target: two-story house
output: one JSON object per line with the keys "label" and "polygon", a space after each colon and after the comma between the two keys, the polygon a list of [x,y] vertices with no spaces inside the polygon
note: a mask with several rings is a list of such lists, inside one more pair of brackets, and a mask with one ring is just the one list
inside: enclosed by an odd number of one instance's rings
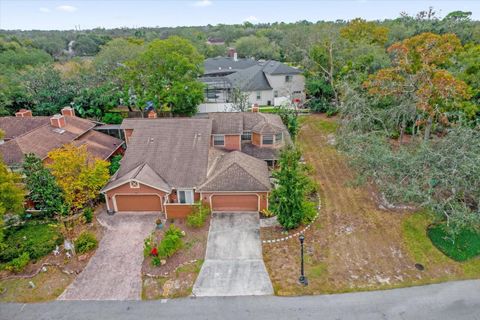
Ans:
{"label": "two-story house", "polygon": [[134,212],[145,211],[162,212],[169,218],[181,218],[190,213],[194,202],[201,201],[207,204],[215,211],[231,211],[235,212],[258,211],[268,208],[268,197],[271,190],[269,168],[278,157],[279,151],[285,144],[292,143],[289,134],[278,115],[255,113],[211,113],[203,117],[191,118],[171,118],[125,119],[122,124],[126,141],[128,147],[119,169],[102,191],[105,195],[108,210],[115,212]]}
{"label": "two-story house", "polygon": [[205,94],[205,101],[199,107],[199,112],[222,112],[235,111],[233,93],[236,88],[246,94],[248,105],[258,104],[259,105],[272,105],[277,106],[295,99],[299,101],[304,101],[305,97],[305,80],[301,70],[292,67],[280,62],[272,60],[262,61],[258,61],[251,59],[237,59],[236,54],[232,57],[219,57],[206,59],[204,65],[205,70],[203,76],[199,79],[206,85]]}

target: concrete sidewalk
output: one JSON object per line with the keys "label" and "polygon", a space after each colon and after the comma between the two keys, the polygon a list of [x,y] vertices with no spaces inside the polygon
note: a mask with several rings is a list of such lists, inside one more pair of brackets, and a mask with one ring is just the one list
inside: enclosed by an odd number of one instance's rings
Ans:
{"label": "concrete sidewalk", "polygon": [[214,213],[210,227],[205,261],[191,293],[195,296],[233,296],[256,295],[273,295],[273,288],[263,261],[262,250],[259,232],[259,218],[258,213],[248,212],[236,213]]}

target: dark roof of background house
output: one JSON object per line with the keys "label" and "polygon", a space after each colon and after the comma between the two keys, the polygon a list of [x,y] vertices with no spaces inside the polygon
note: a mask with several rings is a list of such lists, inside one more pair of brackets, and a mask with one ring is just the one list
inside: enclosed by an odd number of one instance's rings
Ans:
{"label": "dark roof of background house", "polygon": [[242,152],[256,158],[264,160],[274,160],[278,159],[280,151],[281,148],[269,147],[259,147],[249,142],[243,142],[242,145]]}
{"label": "dark roof of background house", "polygon": [[50,117],[43,116],[33,117],[16,117],[8,116],[6,117],[0,117],[0,127],[5,133],[5,140],[9,140],[31,131],[39,127],[50,123]]}
{"label": "dark roof of background house", "polygon": [[213,58],[209,58],[205,59],[204,64],[204,75],[210,74],[228,72],[233,72],[247,68],[257,64],[257,61],[250,59],[240,58],[236,60],[231,57],[217,57]]}
{"label": "dark roof of background house", "polygon": [[259,63],[263,66],[262,70],[266,73],[272,75],[291,75],[300,74],[303,72],[302,71],[296,68],[291,67],[285,64],[278,61],[272,60],[268,60],[264,62]]}
{"label": "dark roof of background house", "polygon": [[206,181],[197,189],[200,191],[269,191],[270,187],[269,174],[267,165],[265,161],[257,159],[239,151],[232,151],[221,156],[213,163],[213,167],[209,169],[209,175]]}
{"label": "dark roof of background house", "polygon": [[165,119],[133,120],[127,119],[122,123],[122,128],[134,128],[128,147],[117,175],[107,186],[126,175],[143,164],[148,164],[171,188],[194,187],[203,182],[207,174],[208,158],[212,128],[212,120],[208,119],[186,118],[169,118]]}
{"label": "dark roof of background house", "polygon": [[243,91],[252,91],[271,90],[272,88],[269,83],[262,69],[263,67],[257,64],[248,68],[244,69],[228,75],[225,78],[230,82],[232,87],[237,88]]}

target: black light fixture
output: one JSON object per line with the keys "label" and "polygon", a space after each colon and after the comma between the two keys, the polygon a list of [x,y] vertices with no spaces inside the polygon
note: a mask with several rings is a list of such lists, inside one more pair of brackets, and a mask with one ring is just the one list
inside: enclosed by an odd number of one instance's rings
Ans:
{"label": "black light fixture", "polygon": [[302,234],[300,234],[299,238],[301,246],[301,274],[299,278],[299,282],[304,286],[307,286],[308,284],[308,280],[305,275],[304,272],[304,243],[305,237],[302,232]]}

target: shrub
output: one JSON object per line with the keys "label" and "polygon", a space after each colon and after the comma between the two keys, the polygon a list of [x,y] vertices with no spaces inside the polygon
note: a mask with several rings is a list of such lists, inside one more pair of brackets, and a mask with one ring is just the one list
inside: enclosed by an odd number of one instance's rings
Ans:
{"label": "shrub", "polygon": [[110,162],[109,171],[110,175],[111,175],[115,174],[117,170],[118,170],[120,166],[120,162],[123,156],[121,155],[116,155],[112,157]]}
{"label": "shrub", "polygon": [[309,201],[304,201],[303,206],[303,215],[302,222],[303,224],[307,224],[313,221],[314,220],[317,213],[317,206],[315,202]]}
{"label": "shrub", "polygon": [[86,223],[91,223],[93,219],[93,209],[91,208],[86,208],[83,212],[83,216],[85,220]]}
{"label": "shrub", "polygon": [[57,227],[55,225],[45,224],[40,224],[28,223],[21,227],[8,229],[5,235],[5,242],[6,248],[0,251],[0,261],[4,262],[8,262],[20,256],[25,253],[29,254],[30,259],[38,259],[48,254],[54,250],[56,246],[62,243],[63,238]]}
{"label": "shrub", "polygon": [[275,216],[275,213],[274,212],[269,210],[270,209],[263,209],[261,212],[263,216],[267,218]]}
{"label": "shrub", "polygon": [[157,256],[153,256],[151,262],[152,265],[155,266],[159,266],[161,263],[161,259]]}
{"label": "shrub", "polygon": [[18,257],[12,260],[6,265],[6,269],[10,271],[12,271],[16,273],[23,271],[25,267],[26,267],[30,260],[30,256],[28,252],[24,252]]}
{"label": "shrub", "polygon": [[463,229],[452,239],[446,228],[446,224],[438,224],[431,227],[426,231],[433,244],[446,255],[456,261],[465,261],[480,255],[480,232],[468,229]]}
{"label": "shrub", "polygon": [[151,254],[152,250],[155,246],[154,241],[154,236],[153,231],[144,241],[144,250],[143,252],[145,257],[149,256]]}
{"label": "shrub", "polygon": [[192,213],[187,216],[187,224],[188,226],[198,228],[203,226],[204,225],[207,218],[210,213],[210,209],[208,205],[204,204],[202,204],[199,202],[200,203],[196,203],[193,209]]}
{"label": "shrub", "polygon": [[181,248],[183,247],[183,240],[182,242],[183,233],[180,229],[176,227],[172,224],[165,232],[164,238],[163,238],[158,247],[158,256],[162,258],[167,258],[171,256]]}
{"label": "shrub", "polygon": [[76,252],[82,254],[96,248],[98,244],[98,242],[94,234],[90,232],[84,231],[83,231],[76,240],[75,243]]}
{"label": "shrub", "polygon": [[103,116],[102,121],[108,124],[121,124],[123,120],[123,118],[121,114],[117,113],[107,113]]}

